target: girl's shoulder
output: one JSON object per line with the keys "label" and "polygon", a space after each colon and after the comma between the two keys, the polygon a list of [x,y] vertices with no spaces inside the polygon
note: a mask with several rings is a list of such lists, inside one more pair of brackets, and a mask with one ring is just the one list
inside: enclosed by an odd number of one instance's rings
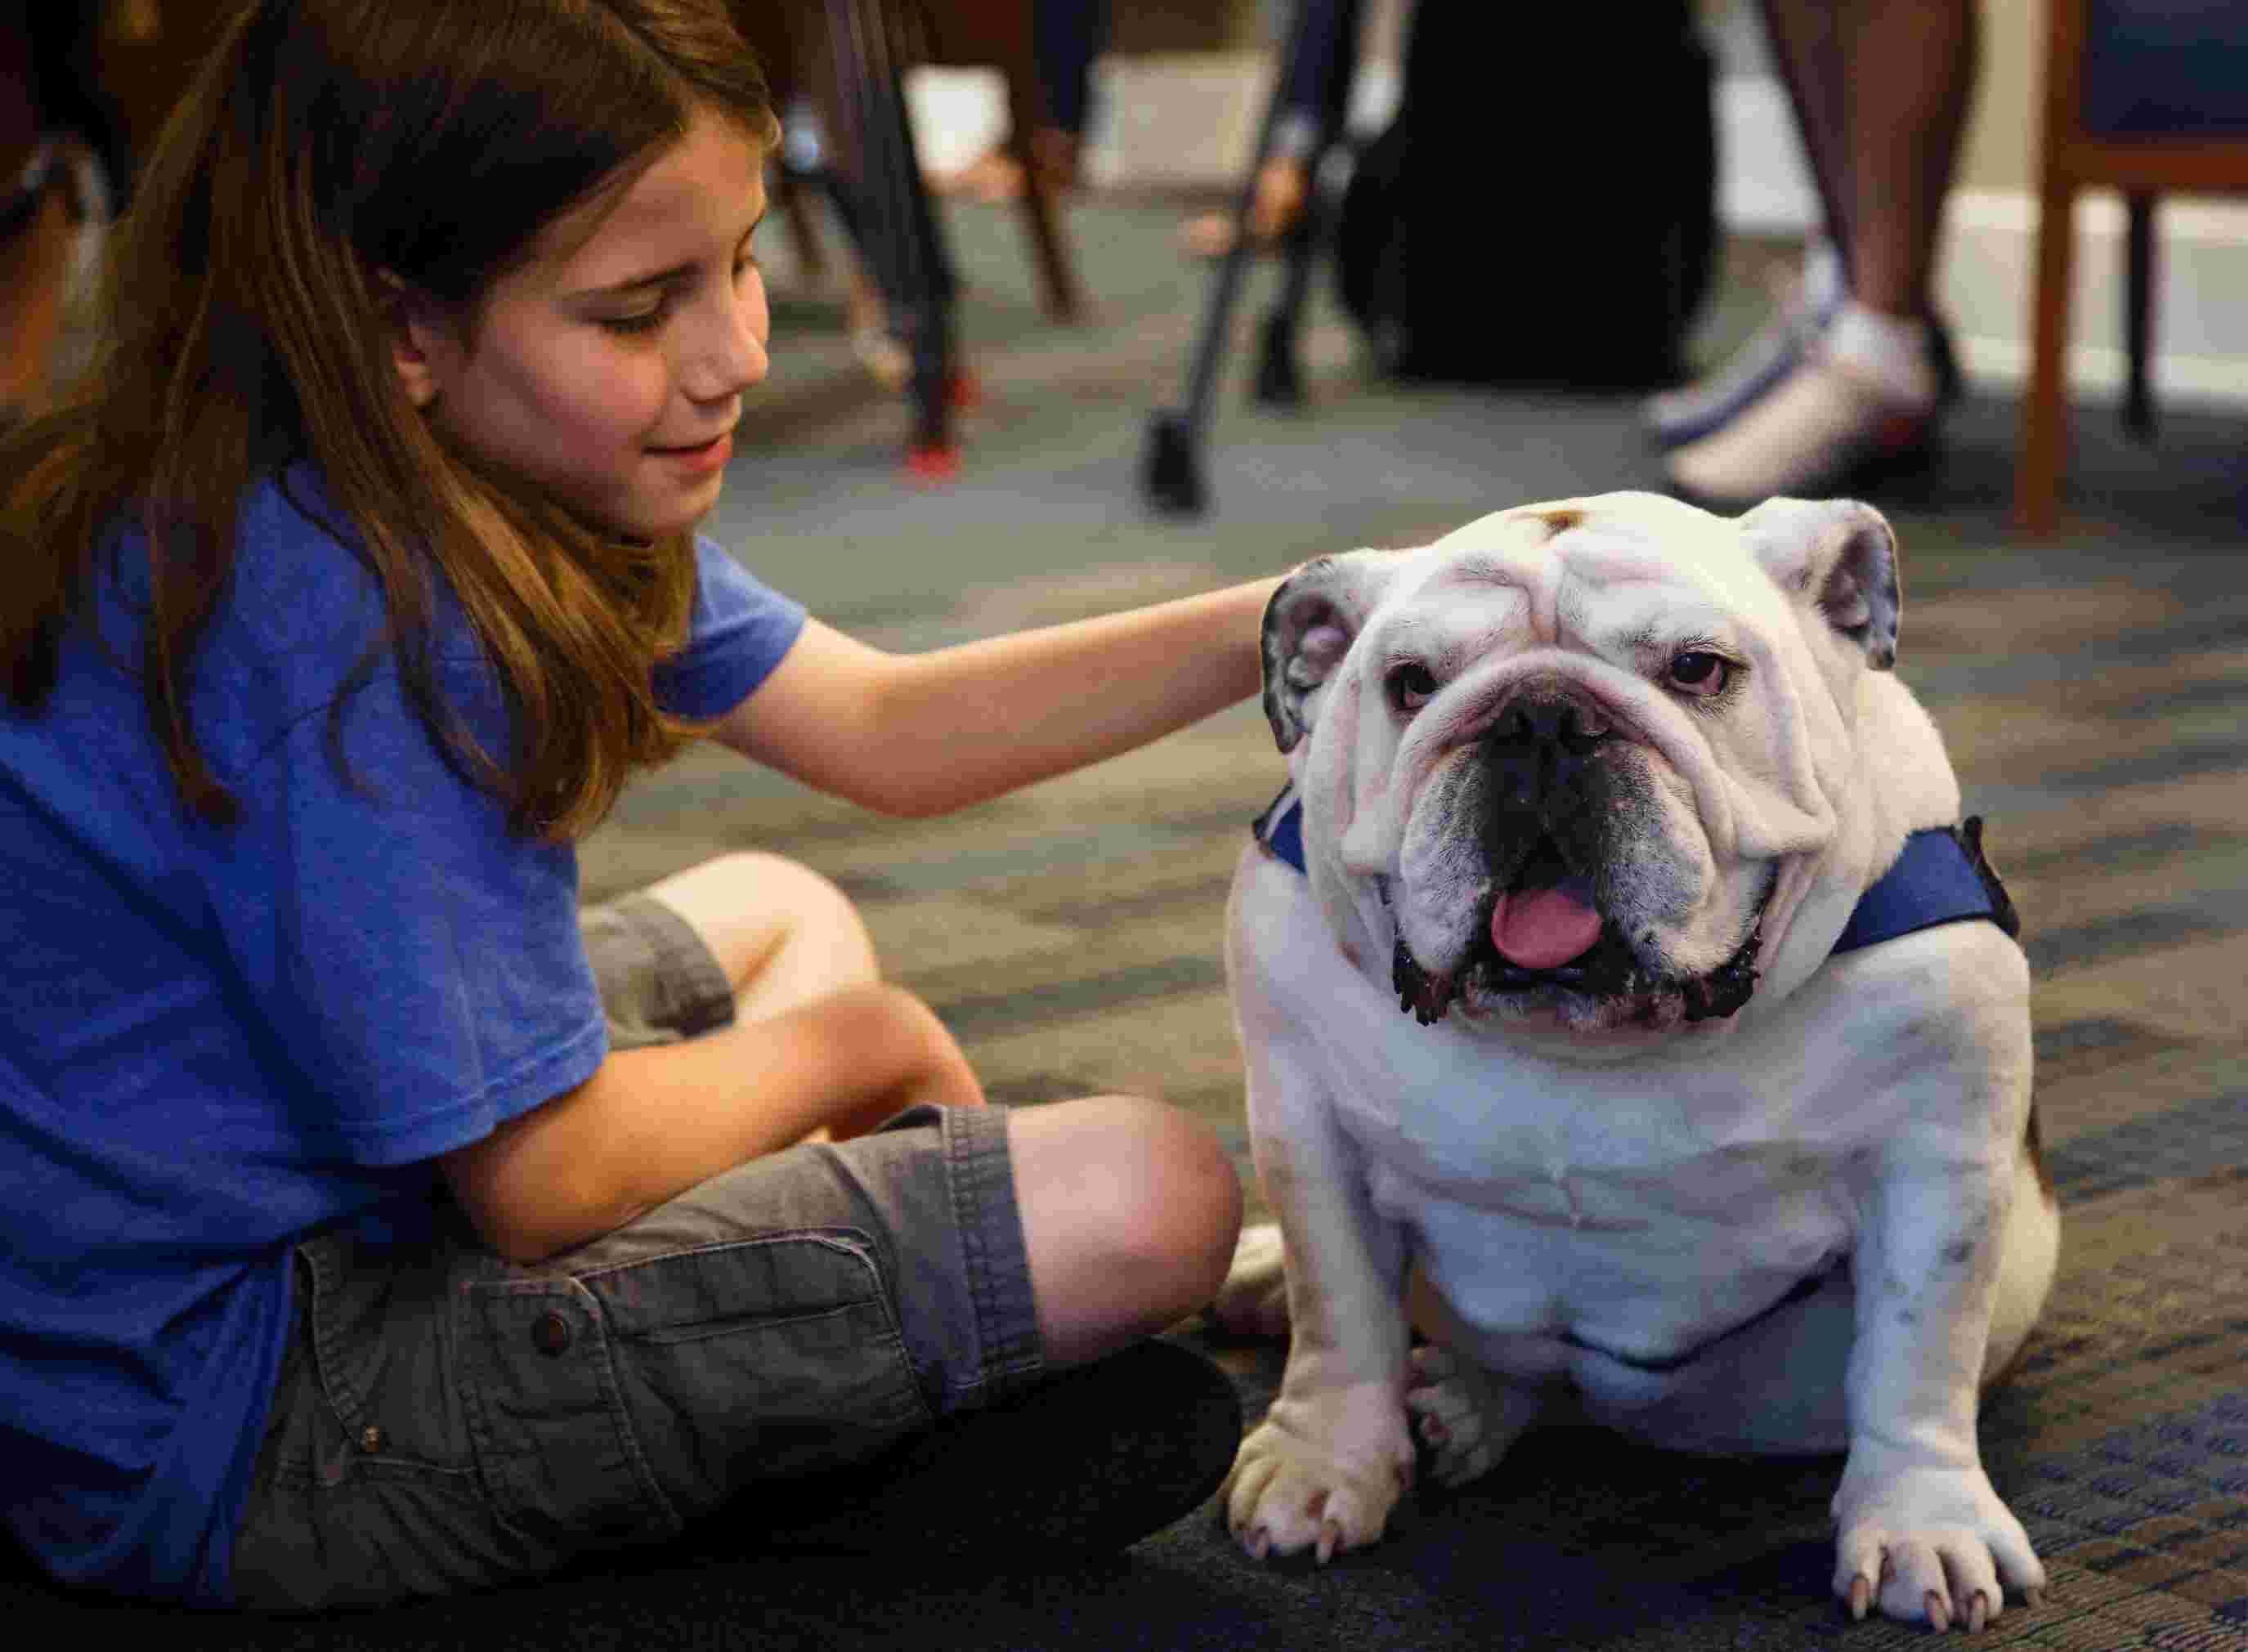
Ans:
{"label": "girl's shoulder", "polygon": [[[360,533],[312,463],[298,463],[256,480],[239,496],[228,575],[196,647],[191,710],[197,738],[222,775],[236,773],[349,693],[360,716],[380,716],[397,695],[387,689],[369,698],[353,690],[384,682],[396,673],[383,585]],[[151,573],[147,541],[140,525],[128,516],[115,524],[92,615],[104,647],[77,651],[83,694],[94,704],[128,690],[150,614]],[[456,606],[440,591],[432,642],[449,688],[481,709],[488,673]]]}
{"label": "girl's shoulder", "polygon": [[315,465],[300,462],[255,483],[242,497],[236,524],[230,615],[264,646],[298,649],[370,644],[380,636],[384,603],[380,582],[357,529],[334,500]]}
{"label": "girl's shoulder", "polygon": [[[380,583],[356,530],[336,504],[315,466],[301,463],[257,478],[244,490],[237,502],[227,580],[218,592],[205,643],[223,653],[242,649],[312,655],[357,640],[362,646],[380,636],[383,606]],[[93,594],[101,632],[113,642],[131,644],[151,608],[153,581],[148,540],[137,511],[127,509],[116,515],[106,533]]]}

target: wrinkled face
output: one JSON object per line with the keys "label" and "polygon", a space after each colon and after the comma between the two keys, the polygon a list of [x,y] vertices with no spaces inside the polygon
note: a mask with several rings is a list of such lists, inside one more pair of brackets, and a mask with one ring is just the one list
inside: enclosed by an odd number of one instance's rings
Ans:
{"label": "wrinkled face", "polygon": [[690,526],[716,503],[744,392],[766,376],[769,318],[762,278],[749,252],[750,234],[764,209],[762,147],[737,127],[707,113],[615,197],[585,209],[599,227],[566,218],[543,234],[534,257],[496,280],[476,326],[424,305],[413,311],[399,364],[409,397],[457,440],[618,532],[651,538]]}
{"label": "wrinkled face", "polygon": [[1739,1009],[1754,992],[1765,915],[1787,857],[1816,853],[1833,832],[1829,789],[1851,766],[1845,689],[1894,639],[1895,583],[1887,525],[1864,507],[1771,506],[1730,522],[1653,496],[1617,495],[1500,513],[1414,552],[1360,553],[1309,566],[1282,588],[1267,616],[1267,705],[1305,799],[1307,860],[1320,900],[1424,1024],[1450,1015],[1581,1034],[1662,1034]]}

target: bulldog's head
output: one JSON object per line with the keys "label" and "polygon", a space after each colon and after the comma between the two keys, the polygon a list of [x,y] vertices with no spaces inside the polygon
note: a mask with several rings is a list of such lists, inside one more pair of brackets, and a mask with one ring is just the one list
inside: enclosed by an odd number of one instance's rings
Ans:
{"label": "bulldog's head", "polygon": [[1273,596],[1264,620],[1264,708],[1303,797],[1307,871],[1345,949],[1370,970],[1388,965],[1402,1007],[1430,1024],[1450,1011],[1583,1032],[1663,1032],[1737,1011],[1757,990],[1761,961],[1804,885],[1800,871],[1834,840],[1838,802],[1859,778],[1862,686],[1895,662],[1899,608],[1894,539],[1883,518],[1859,503],[1774,500],[1736,519],[1721,518],[1659,495],[1627,493],[1518,508],[1488,517],[1415,551],[1352,552],[1306,564]]}

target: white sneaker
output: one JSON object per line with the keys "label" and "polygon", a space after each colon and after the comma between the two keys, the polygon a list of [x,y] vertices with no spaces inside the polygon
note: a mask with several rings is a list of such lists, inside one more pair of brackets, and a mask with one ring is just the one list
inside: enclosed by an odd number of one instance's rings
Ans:
{"label": "white sneaker", "polygon": [[1665,468],[1676,491],[1711,509],[1744,509],[1775,496],[1815,497],[1844,492],[1924,462],[1932,448],[1940,398],[1926,324],[1875,317],[1851,303],[1810,346],[1798,367],[1730,422],[1669,454]]}
{"label": "white sneaker", "polygon": [[1799,276],[1773,291],[1773,309],[1755,333],[1717,369],[1689,384],[1649,396],[1641,405],[1641,417],[1651,440],[1660,448],[1674,448],[1698,439],[1733,419],[1793,371],[1813,340],[1826,328],[1847,298],[1840,257],[1823,239],[1808,247]]}

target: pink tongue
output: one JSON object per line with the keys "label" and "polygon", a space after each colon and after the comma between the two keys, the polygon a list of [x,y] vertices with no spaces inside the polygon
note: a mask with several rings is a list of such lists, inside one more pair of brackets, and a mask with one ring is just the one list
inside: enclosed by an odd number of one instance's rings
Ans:
{"label": "pink tongue", "polygon": [[1492,943],[1504,958],[1523,968],[1543,970],[1566,963],[1590,949],[1599,939],[1602,922],[1597,912],[1562,886],[1499,896],[1491,918]]}

